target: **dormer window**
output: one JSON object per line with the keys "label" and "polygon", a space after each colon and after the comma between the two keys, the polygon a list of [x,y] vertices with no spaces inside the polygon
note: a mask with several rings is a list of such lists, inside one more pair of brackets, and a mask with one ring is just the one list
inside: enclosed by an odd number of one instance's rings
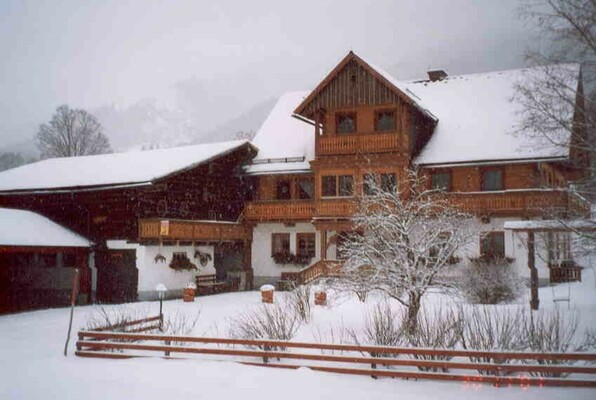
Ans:
{"label": "dormer window", "polygon": [[341,134],[354,133],[356,130],[356,113],[337,113],[336,116],[336,133]]}
{"label": "dormer window", "polygon": [[375,131],[381,132],[388,131],[394,131],[396,128],[396,124],[395,111],[391,110],[384,110],[382,111],[377,111],[375,115]]}

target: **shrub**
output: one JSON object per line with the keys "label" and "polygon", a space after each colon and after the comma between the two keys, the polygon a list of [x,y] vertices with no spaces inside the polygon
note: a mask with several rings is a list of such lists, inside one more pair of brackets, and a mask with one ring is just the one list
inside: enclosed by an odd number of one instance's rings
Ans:
{"label": "shrub", "polygon": [[462,292],[469,302],[477,304],[495,304],[514,301],[520,294],[522,287],[519,277],[516,270],[512,265],[512,259],[487,259],[480,258],[476,259],[472,259],[463,267],[460,283]]}
{"label": "shrub", "polygon": [[286,297],[287,306],[293,309],[303,322],[308,322],[311,318],[312,311],[310,298],[311,298],[311,285],[298,285],[291,290]]}
{"label": "shrub", "polygon": [[257,309],[251,312],[245,313],[231,319],[230,324],[230,336],[236,338],[253,339],[290,340],[295,336],[300,325],[300,318],[293,308],[287,306],[271,305],[263,304]]}

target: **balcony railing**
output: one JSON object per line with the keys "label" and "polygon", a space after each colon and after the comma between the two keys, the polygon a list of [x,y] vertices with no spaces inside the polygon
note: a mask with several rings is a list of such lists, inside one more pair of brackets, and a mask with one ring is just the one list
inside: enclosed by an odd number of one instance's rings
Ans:
{"label": "balcony railing", "polygon": [[378,133],[364,135],[358,134],[337,136],[323,137],[318,140],[316,151],[316,155],[335,155],[346,154],[369,153],[381,153],[398,151],[402,149],[399,142],[399,135],[395,133]]}
{"label": "balcony railing", "polygon": [[246,220],[261,221],[271,221],[275,220],[280,221],[288,220],[292,221],[301,220],[310,220],[313,216],[315,208],[315,204],[313,200],[282,200],[278,201],[271,201],[253,202],[246,204],[243,215]]}
{"label": "balcony railing", "polygon": [[499,215],[524,214],[529,216],[534,215],[556,214],[565,213],[576,215],[585,215],[589,213],[590,207],[588,203],[573,193],[561,190],[551,190],[529,189],[527,190],[520,190],[496,192],[474,192],[448,193],[447,196],[451,203],[462,210],[474,214]]}
{"label": "balcony railing", "polygon": [[237,223],[227,222],[201,221],[172,220],[150,219],[141,219],[139,222],[139,240],[157,239],[178,240],[186,240],[190,241],[195,240],[215,241],[224,240],[251,240],[252,236],[252,229]]}
{"label": "balcony railing", "polygon": [[[523,190],[488,192],[461,192],[447,193],[446,196],[453,206],[457,207],[466,212],[477,215],[502,216],[531,216],[566,213],[572,215],[588,215],[590,208],[589,203],[573,193],[560,190],[551,190],[529,189]],[[322,218],[350,218],[356,211],[356,204],[353,198],[325,198],[316,200],[286,200],[251,202],[246,205],[243,216],[247,221],[310,221],[313,217]]]}

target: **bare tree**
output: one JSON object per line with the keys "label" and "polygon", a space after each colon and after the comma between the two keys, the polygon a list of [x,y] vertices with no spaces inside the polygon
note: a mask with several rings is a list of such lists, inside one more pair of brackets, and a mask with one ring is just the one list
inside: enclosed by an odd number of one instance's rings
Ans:
{"label": "bare tree", "polygon": [[[562,151],[569,149],[571,157],[579,171],[578,178],[582,177],[586,183],[594,182],[596,154],[596,0],[552,0],[534,1],[526,0],[520,8],[522,18],[538,26],[542,40],[549,44],[543,50],[530,50],[525,54],[530,66],[538,66],[538,73],[532,74],[526,79],[518,84],[515,100],[520,102],[523,107],[522,122],[519,128],[521,134],[539,136],[548,143],[560,147]],[[584,194],[593,195],[594,185],[586,184]]]}
{"label": "bare tree", "polygon": [[[564,167],[574,169],[576,174],[571,178],[577,182],[571,189],[592,201],[596,201],[596,0],[545,0],[541,1],[525,0],[520,9],[522,17],[539,28],[542,43],[548,43],[541,50],[529,50],[526,55],[530,65],[537,66],[539,73],[530,75],[527,80],[518,84],[515,98],[523,107],[522,121],[518,133],[535,137],[545,143],[560,149],[562,154],[569,154],[571,162]],[[573,246],[585,256],[596,252],[596,236],[593,231],[573,231],[561,218],[561,224],[568,230],[576,233],[577,244]]]}
{"label": "bare tree", "polygon": [[98,154],[102,154],[111,152],[111,148],[107,137],[103,134],[101,124],[93,115],[82,109],[71,109],[66,105],[62,105],[57,108],[55,113],[49,123],[40,125],[36,138],[42,158],[61,157],[69,157]]}
{"label": "bare tree", "polygon": [[367,182],[367,194],[357,199],[358,205],[355,217],[356,233],[349,235],[340,248],[347,260],[343,270],[343,278],[352,281],[354,286],[378,290],[397,300],[407,308],[405,328],[409,332],[415,332],[422,297],[430,287],[453,287],[452,282],[441,273],[449,269],[457,261],[456,252],[463,253],[465,245],[478,238],[478,233],[472,217],[453,208],[443,194],[435,190],[427,189],[426,181],[418,177],[416,171],[408,171],[406,181],[401,185],[404,189],[393,188],[388,190],[377,183],[377,179],[372,179]]}

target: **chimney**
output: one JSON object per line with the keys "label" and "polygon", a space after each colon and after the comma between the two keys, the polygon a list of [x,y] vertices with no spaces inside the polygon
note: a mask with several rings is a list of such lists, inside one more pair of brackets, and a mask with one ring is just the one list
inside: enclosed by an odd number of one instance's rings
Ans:
{"label": "chimney", "polygon": [[429,78],[431,82],[439,81],[444,79],[449,75],[443,70],[428,70],[427,73]]}

